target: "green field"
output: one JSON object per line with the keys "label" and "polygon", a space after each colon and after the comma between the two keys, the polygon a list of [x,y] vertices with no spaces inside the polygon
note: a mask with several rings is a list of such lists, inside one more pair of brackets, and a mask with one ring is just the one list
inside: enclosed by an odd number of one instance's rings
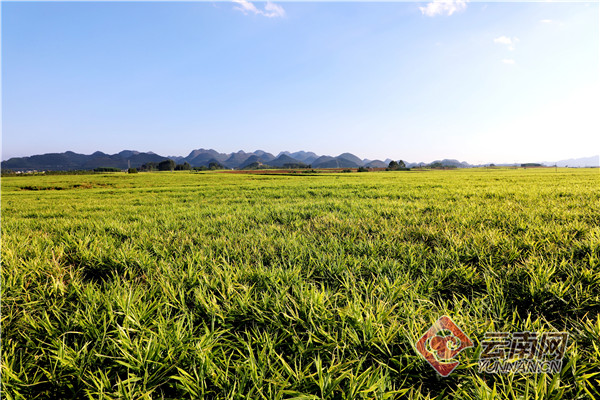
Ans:
{"label": "green field", "polygon": [[[510,399],[600,398],[600,171],[596,169],[475,169],[471,170],[267,175],[219,173],[160,173],[2,177],[2,394],[4,399],[313,399],[405,398]],[[486,331],[563,331],[571,334],[560,374],[487,374],[478,372],[477,360]],[[447,378],[442,378],[415,352],[415,342],[441,315],[449,315],[476,344],[459,355],[460,366]]]}

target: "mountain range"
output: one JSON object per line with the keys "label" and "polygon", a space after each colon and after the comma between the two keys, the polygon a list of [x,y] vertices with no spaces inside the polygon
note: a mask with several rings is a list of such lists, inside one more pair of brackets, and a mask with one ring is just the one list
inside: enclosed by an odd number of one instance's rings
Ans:
{"label": "mountain range", "polygon": [[373,168],[385,168],[390,161],[361,159],[350,153],[343,153],[336,157],[318,155],[313,152],[302,151],[292,152],[284,151],[276,155],[260,150],[252,152],[239,151],[227,154],[218,152],[212,149],[197,149],[192,151],[186,156],[163,156],[150,152],[142,152],[127,150],[111,155],[97,151],[90,155],[80,154],[69,151],[62,153],[51,153],[26,157],[19,157],[11,158],[1,163],[2,169],[29,171],[27,170],[86,170],[103,167],[126,169],[130,167],[138,168],[147,163],[158,163],[170,158],[178,164],[188,163],[192,167],[207,166],[211,163],[217,163],[227,168],[237,169],[265,165],[280,168],[295,166],[310,166],[314,168],[356,168],[362,166]]}
{"label": "mountain range", "polygon": [[574,158],[569,159],[561,160],[554,162],[542,162],[541,164],[549,166],[566,167],[600,167],[600,155],[595,155],[597,156],[579,158],[573,159]]}
{"label": "mountain range", "polygon": [[[276,155],[260,150],[252,152],[239,151],[227,154],[218,152],[212,149],[201,149],[192,150],[187,156],[175,156],[165,157],[152,152],[142,152],[127,150],[111,155],[98,151],[88,155],[68,151],[63,153],[51,153],[26,157],[17,157],[2,161],[1,166],[3,170],[25,171],[62,170],[87,170],[96,168],[107,167],[125,169],[129,167],[138,168],[147,163],[158,163],[170,158],[178,164],[188,163],[192,167],[207,166],[211,163],[218,163],[227,168],[234,169],[240,169],[266,165],[279,168],[309,166],[316,169],[329,168],[356,168],[360,167],[375,168],[385,168],[392,159],[380,160],[362,159],[351,153],[343,153],[335,157],[326,155],[318,155],[313,152],[301,151],[293,152],[283,151]],[[573,167],[600,166],[599,156],[585,158],[564,160],[556,162],[545,162],[540,164],[551,166],[569,166]],[[405,162],[407,167],[425,166],[438,163],[446,167],[466,168],[479,166],[451,159],[435,160],[431,163],[415,163]]]}

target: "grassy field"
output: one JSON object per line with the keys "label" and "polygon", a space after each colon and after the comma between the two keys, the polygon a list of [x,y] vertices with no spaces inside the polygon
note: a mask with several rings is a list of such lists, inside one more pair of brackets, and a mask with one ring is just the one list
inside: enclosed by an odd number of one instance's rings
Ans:
{"label": "grassy field", "polygon": [[[4,399],[301,399],[411,398],[416,399],[567,399],[600,397],[600,171],[596,169],[546,169],[476,170],[270,175],[214,173],[167,173],[2,177],[2,394]],[[476,363],[485,331],[551,331],[568,330],[569,342],[561,374],[479,374]],[[442,378],[415,352],[415,342],[441,315],[449,315],[476,344],[459,355],[460,366],[447,378]]]}

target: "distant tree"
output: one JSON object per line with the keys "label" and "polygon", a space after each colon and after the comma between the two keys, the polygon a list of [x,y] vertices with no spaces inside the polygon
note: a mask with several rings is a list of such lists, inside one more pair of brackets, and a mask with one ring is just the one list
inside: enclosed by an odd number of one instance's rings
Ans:
{"label": "distant tree", "polygon": [[210,162],[208,166],[210,170],[213,170],[224,169],[223,165],[217,162]]}
{"label": "distant tree", "polygon": [[395,161],[390,161],[386,170],[390,171],[394,171],[398,169],[399,166],[397,162]]}
{"label": "distant tree", "polygon": [[99,168],[94,168],[93,172],[121,172],[121,169],[113,167],[97,167]]}
{"label": "distant tree", "polygon": [[369,171],[368,168],[367,168],[363,166],[362,166],[358,168],[357,171],[358,172],[367,172]]}
{"label": "distant tree", "polygon": [[169,159],[162,161],[158,164],[158,170],[161,171],[173,171],[175,168],[175,163],[173,160]]}
{"label": "distant tree", "polygon": [[242,170],[250,170],[265,169],[269,168],[269,166],[257,161],[249,164],[243,167]]}
{"label": "distant tree", "polygon": [[530,167],[542,167],[542,164],[538,163],[523,163],[522,162],[521,167],[525,168]]}
{"label": "distant tree", "polygon": [[309,166],[303,163],[284,163],[282,166],[282,168],[289,169],[298,169],[309,168]]}
{"label": "distant tree", "polygon": [[187,162],[182,163],[184,164],[178,164],[175,166],[175,170],[191,170],[191,165]]}
{"label": "distant tree", "polygon": [[139,168],[143,171],[153,171],[157,169],[158,168],[158,164],[154,162],[149,162],[143,165]]}
{"label": "distant tree", "polygon": [[136,173],[138,172],[136,168],[129,168],[128,171],[128,173],[133,174],[131,173]]}
{"label": "distant tree", "polygon": [[386,171],[401,171],[410,170],[406,166],[405,162],[402,160],[398,160],[400,161],[390,161],[387,168],[386,167]]}

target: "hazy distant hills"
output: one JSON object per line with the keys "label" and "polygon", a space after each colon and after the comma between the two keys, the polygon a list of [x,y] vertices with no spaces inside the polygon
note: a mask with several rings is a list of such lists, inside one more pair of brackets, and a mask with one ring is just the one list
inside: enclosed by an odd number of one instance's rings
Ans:
{"label": "hazy distant hills", "polygon": [[[268,166],[280,168],[306,166],[310,166],[315,169],[330,168],[357,168],[362,166],[370,168],[385,168],[392,159],[376,160],[361,159],[352,153],[344,153],[337,156],[319,155],[312,152],[300,151],[291,153],[287,151],[281,152],[277,155],[260,150],[252,152],[239,151],[227,154],[218,152],[212,149],[197,149],[192,151],[186,156],[176,156],[166,157],[150,152],[142,152],[127,150],[111,155],[98,151],[90,155],[80,154],[69,151],[62,153],[52,153],[27,157],[12,158],[1,163],[2,169],[19,171],[68,170],[85,170],[103,167],[108,167],[124,169],[131,167],[138,168],[147,163],[158,163],[169,158],[179,164],[188,163],[193,167],[207,166],[214,161],[227,168],[240,169],[257,166]],[[600,166],[599,156],[565,160],[555,162],[545,162],[541,164],[575,167]],[[407,167],[412,167],[432,165],[448,167],[465,168],[478,166],[452,159],[435,160],[431,163],[413,163],[405,161]]]}
{"label": "hazy distant hills", "polygon": [[69,151],[62,153],[52,153],[27,157],[12,158],[6,161],[2,161],[1,166],[2,169],[19,170],[85,170],[103,167],[127,168],[129,164],[133,167],[142,165],[149,162],[160,162],[166,158],[151,152],[145,153],[126,150],[116,154],[110,155],[98,151],[89,155],[80,154]]}
{"label": "hazy distant hills", "polygon": [[573,159],[569,159],[553,162],[543,162],[541,163],[547,166],[553,166],[555,165],[559,167],[596,167],[600,166],[600,156],[596,154],[596,156]]}

